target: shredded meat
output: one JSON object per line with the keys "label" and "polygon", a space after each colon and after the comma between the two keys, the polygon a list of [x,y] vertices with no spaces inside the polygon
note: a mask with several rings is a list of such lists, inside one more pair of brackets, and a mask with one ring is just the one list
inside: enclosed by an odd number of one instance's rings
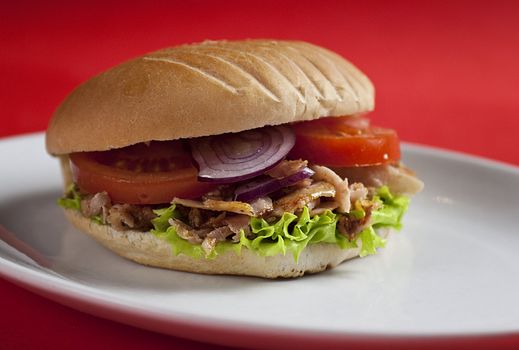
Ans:
{"label": "shredded meat", "polygon": [[106,218],[108,210],[111,206],[111,202],[110,198],[106,192],[101,192],[91,196],[89,196],[81,201],[81,210],[82,214],[88,217],[94,217],[92,216],[102,215],[103,222],[106,222]]}
{"label": "shredded meat", "polygon": [[177,234],[182,238],[193,244],[200,244],[206,255],[210,254],[218,242],[225,241],[230,236],[235,234],[231,227],[222,222],[222,226],[211,229],[209,228],[195,229],[189,225],[177,219],[170,219],[168,223],[175,228]]}
{"label": "shredded meat", "polygon": [[204,250],[206,254],[209,254],[215,247],[218,242],[225,241],[229,236],[233,235],[233,231],[227,226],[222,226],[215,229],[208,233],[204,239],[201,245]]}
{"label": "shredded meat", "polygon": [[201,246],[207,256],[208,256],[215,247],[217,243],[217,239],[215,238],[207,237],[202,241]]}
{"label": "shredded meat", "polygon": [[[214,249],[217,243],[226,240],[232,235],[231,240],[235,242],[239,241],[241,229],[248,238],[251,234],[249,224],[250,220],[250,216],[244,215],[237,215],[229,216],[227,212],[218,212],[195,208],[185,208],[189,210],[187,213],[188,223],[185,223],[177,219],[170,219],[169,222],[175,229],[179,236],[193,244],[200,244],[205,253],[208,254]],[[267,207],[270,200],[270,208],[272,208],[272,203],[270,199],[266,199]]]}
{"label": "shredded meat", "polygon": [[207,238],[214,238],[218,241],[222,241],[226,240],[227,237],[233,234],[232,230],[227,226],[222,226],[213,230],[207,234]]}
{"label": "shredded meat", "polygon": [[300,171],[307,166],[308,162],[300,159],[298,160],[283,160],[273,168],[264,173],[270,176],[277,179],[284,178],[288,176],[292,175]]}
{"label": "shredded meat", "polygon": [[189,225],[193,227],[198,228],[202,225],[203,221],[201,210],[197,208],[191,208],[188,214],[188,219]]}
{"label": "shredded meat", "polygon": [[271,198],[267,196],[263,196],[256,199],[251,202],[250,204],[254,211],[256,215],[254,216],[261,216],[273,210],[273,205],[272,200]]}
{"label": "shredded meat", "polygon": [[230,228],[233,233],[238,233],[241,231],[240,230],[249,228],[250,217],[249,217],[245,215],[236,215],[231,217],[227,217],[224,221],[225,224]]}
{"label": "shredded meat", "polygon": [[[186,206],[184,215],[187,216],[187,220],[189,225],[195,228],[213,228],[218,227],[222,225],[221,223],[225,217],[227,212],[217,212],[196,208],[187,208]],[[179,206],[178,208],[180,209],[183,207]]]}
{"label": "shredded meat", "polygon": [[373,187],[377,188],[386,184],[394,194],[412,195],[421,191],[424,185],[422,181],[415,177],[411,170],[400,164],[398,165],[385,165],[365,167],[358,167],[334,169],[341,177],[346,177],[352,182],[358,182],[363,184],[367,187]]}
{"label": "shredded meat", "polygon": [[365,212],[365,217],[358,219],[351,215],[340,215],[339,219],[337,223],[337,228],[340,233],[345,236],[350,240],[355,240],[359,234],[369,223],[371,218],[372,210],[372,206],[368,206],[363,208]]}
{"label": "shredded meat", "polygon": [[260,215],[255,210],[251,204],[239,201],[225,201],[219,200],[207,199],[202,202],[193,200],[186,199],[174,198],[172,203],[178,204],[185,207],[202,209],[214,211],[224,211],[231,212],[239,214],[243,214],[254,217]]}
{"label": "shredded meat", "polygon": [[100,215],[103,223],[107,223],[112,225],[114,229],[121,231],[129,229],[144,231],[146,231],[152,228],[151,220],[156,217],[151,208],[147,206],[142,206],[126,204],[112,204],[110,197],[106,192],[101,192],[94,195],[89,195],[85,198],[81,200],[81,211],[84,216],[91,218]]}
{"label": "shredded meat", "polygon": [[146,206],[139,206],[127,204],[115,204],[109,209],[106,221],[111,224],[114,229],[121,231],[128,229],[140,230],[141,231],[146,231],[152,228],[151,220],[156,217],[151,208]]}
{"label": "shredded meat", "polygon": [[249,225],[250,217],[246,215],[238,215],[230,216],[225,212],[219,214],[191,207],[191,211],[204,220],[204,215],[214,215],[208,217],[207,221],[203,222],[198,229],[177,219],[169,219],[170,225],[174,227],[178,235],[182,238],[193,244],[200,244],[206,254],[210,254],[218,242],[226,241],[231,235],[231,239],[235,242],[239,241],[241,230],[244,230],[246,236],[250,238],[250,229]]}
{"label": "shredded meat", "polygon": [[333,211],[334,210],[338,207],[338,203],[335,201],[323,201],[316,207],[310,211],[310,215],[312,216],[316,215],[320,215],[324,213],[327,210]]}
{"label": "shredded meat", "polygon": [[307,178],[297,182],[290,187],[293,189],[297,189],[304,188],[310,186],[313,182],[312,178]]}
{"label": "shredded meat", "polygon": [[227,212],[220,212],[220,213],[216,215],[217,214],[213,212],[209,212],[209,216],[206,222],[202,224],[203,229],[204,228],[216,228],[221,226],[224,224],[224,220],[227,214]]}
{"label": "shredded meat", "polygon": [[367,198],[368,194],[368,189],[361,183],[354,183],[349,186],[350,194],[350,199],[351,203],[355,203],[355,202],[364,200]]}
{"label": "shredded meat", "polygon": [[316,199],[311,201],[306,204],[308,205],[306,205],[311,212],[314,208],[315,208],[319,206],[320,202],[320,198],[318,198]]}
{"label": "shredded meat", "polygon": [[171,219],[167,222],[176,230],[177,235],[191,243],[198,244],[202,242],[204,237],[211,231],[208,229],[196,230],[181,221],[177,219]]}
{"label": "shredded meat", "polygon": [[280,198],[274,202],[274,209],[272,214],[276,216],[282,216],[286,212],[293,213],[300,210],[309,203],[321,197],[334,197],[336,193],[334,186],[324,181],[313,183],[313,184],[305,188],[299,189],[285,196]]}
{"label": "shredded meat", "polygon": [[351,203],[350,198],[350,194],[348,184],[348,179],[346,178],[343,179],[332,170],[326,167],[317,165],[312,165],[311,168],[315,173],[313,177],[314,180],[319,181],[319,180],[328,182],[334,186],[336,192],[335,199],[338,204],[338,212],[342,213],[346,213],[350,211]]}
{"label": "shredded meat", "polygon": [[247,238],[251,238],[251,232],[249,224],[250,220],[250,217],[243,215],[236,215],[231,217],[226,218],[224,222],[234,234],[232,238],[233,242],[238,242],[240,239],[240,234],[241,230],[244,230],[245,235]]}

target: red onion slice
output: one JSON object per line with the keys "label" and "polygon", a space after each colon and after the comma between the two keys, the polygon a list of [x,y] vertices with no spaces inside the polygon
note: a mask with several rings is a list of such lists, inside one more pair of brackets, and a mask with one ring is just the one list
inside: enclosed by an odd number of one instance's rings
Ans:
{"label": "red onion slice", "polygon": [[245,202],[249,202],[257,198],[277,191],[283,188],[294,184],[312,176],[316,173],[307,166],[298,172],[281,179],[277,179],[269,177],[262,178],[242,185],[236,188],[235,193],[235,200]]}
{"label": "red onion slice", "polygon": [[204,137],[189,140],[193,157],[198,165],[199,171],[198,177],[200,181],[204,181],[220,183],[232,183],[252,178],[264,172],[274,166],[285,157],[295,144],[295,135],[289,127],[283,126],[267,127],[235,133]]}

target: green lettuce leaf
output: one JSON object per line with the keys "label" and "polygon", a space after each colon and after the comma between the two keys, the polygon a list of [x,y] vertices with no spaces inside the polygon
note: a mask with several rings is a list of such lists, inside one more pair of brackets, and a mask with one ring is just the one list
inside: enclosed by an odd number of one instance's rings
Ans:
{"label": "green lettuce leaf", "polygon": [[359,255],[360,257],[364,257],[364,256],[376,254],[377,248],[381,248],[385,246],[386,240],[379,236],[374,229],[372,225],[366,228],[359,234],[358,239],[362,242],[361,249]]}
{"label": "green lettuce leaf", "polygon": [[[310,217],[308,208],[305,207],[299,217],[290,213],[286,213],[274,223],[269,223],[261,218],[251,218],[250,224],[251,230],[256,236],[252,239],[247,238],[242,229],[239,242],[219,242],[209,255],[205,253],[200,244],[193,244],[179,237],[173,227],[167,222],[171,218],[181,218],[174,205],[167,208],[156,210],[157,218],[152,221],[154,227],[152,233],[171,244],[172,250],[175,255],[182,254],[196,258],[213,258],[231,249],[239,255],[243,246],[262,256],[270,256],[291,253],[297,263],[300,253],[310,244],[321,243],[336,244],[343,249],[357,248],[359,239],[362,244],[360,256],[364,256],[376,253],[377,249],[385,245],[385,241],[375,232],[378,227],[392,227],[400,230],[402,217],[408,207],[409,199],[404,196],[394,196],[385,185],[379,189],[373,200],[379,204],[377,210],[373,211],[370,226],[366,227],[359,235],[356,241],[351,241],[337,231],[336,227],[338,219],[338,215],[330,211]],[[350,215],[359,218],[363,218],[365,214],[364,210],[354,209]]]}
{"label": "green lettuce leaf", "polygon": [[250,224],[251,230],[257,237],[251,240],[242,236],[241,244],[263,256],[269,256],[291,252],[296,262],[302,251],[308,244],[319,243],[331,243],[336,244],[344,248],[352,248],[357,246],[355,242],[351,242],[343,236],[336,233],[336,226],[338,218],[336,214],[328,210],[321,215],[317,215],[310,217],[308,208],[306,206],[299,217],[293,214],[286,213],[275,223],[271,224],[260,218],[252,218]]}
{"label": "green lettuce leaf", "polygon": [[170,225],[168,221],[172,218],[180,218],[179,212],[175,210],[176,206],[175,203],[169,207],[153,210],[153,211],[157,216],[156,218],[152,219],[152,223],[154,227],[154,229],[161,232],[166,230]]}
{"label": "green lettuce leaf", "polygon": [[73,184],[68,187],[64,197],[57,200],[57,204],[62,207],[68,209],[80,210],[81,208],[81,196],[78,190],[74,184]]}
{"label": "green lettuce leaf", "polygon": [[399,230],[401,229],[401,221],[404,214],[407,210],[409,205],[410,199],[405,196],[396,196],[392,195],[388,187],[384,186],[378,189],[377,194],[374,199],[381,204],[381,208],[373,212],[372,215],[371,223],[374,228],[385,227],[390,227]]}

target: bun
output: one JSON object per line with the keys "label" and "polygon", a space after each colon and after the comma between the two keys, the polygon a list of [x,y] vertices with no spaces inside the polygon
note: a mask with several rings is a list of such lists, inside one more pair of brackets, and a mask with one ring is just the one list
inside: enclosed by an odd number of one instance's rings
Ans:
{"label": "bun", "polygon": [[101,151],[153,140],[169,140],[219,134],[330,116],[352,115],[371,111],[374,107],[374,88],[368,78],[349,62],[333,52],[305,42],[264,40],[210,41],[160,50],[123,63],[91,79],[77,87],[55,111],[47,132],[46,143],[48,152],[55,155],[84,151]]}
{"label": "bun", "polygon": [[[112,251],[123,257],[145,265],[184,271],[207,274],[247,275],[268,278],[285,278],[301,276],[306,273],[316,273],[336,266],[344,261],[358,256],[360,248],[343,250],[334,244],[323,243],[319,244],[311,244],[303,250],[297,264],[291,254],[268,257],[262,257],[244,247],[239,256],[230,251],[210,260],[193,258],[183,255],[174,256],[168,243],[156,237],[151,233],[134,231],[116,231],[108,225],[99,225],[72,209],[64,209],[67,218],[80,230],[90,235],[100,243]],[[384,237],[388,236],[389,230],[379,231],[379,234]]]}

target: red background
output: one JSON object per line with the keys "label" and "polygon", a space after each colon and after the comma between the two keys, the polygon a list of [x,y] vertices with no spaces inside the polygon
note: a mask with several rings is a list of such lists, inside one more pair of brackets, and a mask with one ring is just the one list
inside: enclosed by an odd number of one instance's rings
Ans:
{"label": "red background", "polygon": [[[44,130],[54,109],[70,90],[82,81],[124,60],[162,47],[207,39],[278,38],[306,40],[334,50],[347,57],[371,77],[377,88],[377,107],[372,116],[375,123],[396,128],[403,140],[447,148],[496,159],[519,165],[519,1],[438,1],[424,2],[402,1],[253,1],[245,3],[233,1],[184,1],[180,2],[150,1],[141,3],[126,1],[55,2],[48,4],[19,1],[14,4],[0,3],[0,137]],[[28,348],[113,347],[166,349],[213,349],[217,347],[152,333],[86,315],[53,303],[0,279],[0,348]],[[519,346],[518,336],[499,341],[499,345]]]}

